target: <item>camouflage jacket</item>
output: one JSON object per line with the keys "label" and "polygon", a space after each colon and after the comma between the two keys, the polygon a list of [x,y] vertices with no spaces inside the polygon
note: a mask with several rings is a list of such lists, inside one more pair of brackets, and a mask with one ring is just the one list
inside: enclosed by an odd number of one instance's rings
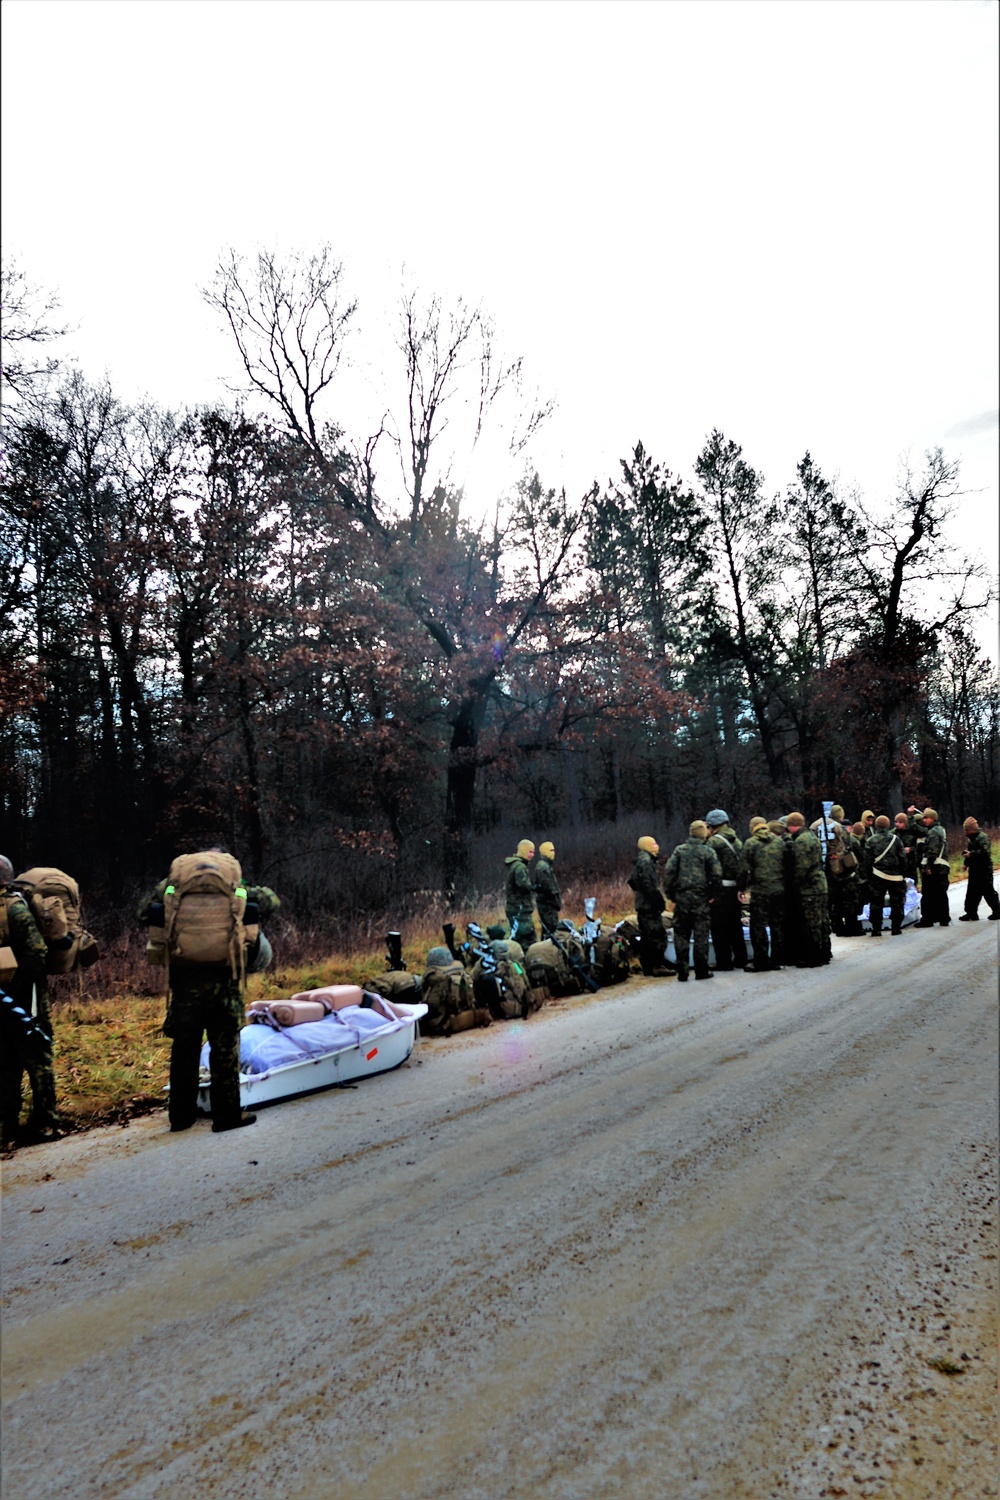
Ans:
{"label": "camouflage jacket", "polygon": [[4,905],[7,936],[3,941],[12,950],[20,971],[34,979],[40,979],[45,974],[48,954],[47,945],[38,928],[29,906],[21,894],[4,886],[0,888],[0,903]]}
{"label": "camouflage jacket", "polygon": [[825,819],[821,818],[810,824],[810,830],[817,838],[820,844],[824,862],[824,866],[828,866],[830,855],[837,859],[842,855],[846,847],[845,838],[845,830],[842,824],[831,818]]}
{"label": "camouflage jacket", "polygon": [[534,895],[531,877],[527,863],[519,855],[506,857],[505,863],[507,868],[505,892],[505,907],[508,914],[523,915],[533,921],[534,903]]}
{"label": "camouflage jacket", "polygon": [[742,852],[746,874],[746,883],[751,893],[763,896],[774,896],[783,894],[785,889],[785,842],[765,827],[756,830],[743,846]]}
{"label": "camouflage jacket", "polygon": [[869,879],[884,877],[903,877],[906,873],[906,859],[905,846],[894,829],[878,830],[867,843],[865,851],[865,869]]}
{"label": "camouflage jacket", "polygon": [[947,861],[947,837],[946,830],[940,822],[936,822],[927,829],[923,852],[923,861],[925,865],[934,865],[939,859]]}
{"label": "camouflage jacket", "polygon": [[561,911],[561,895],[553,867],[550,862],[543,857],[539,857],[535,867],[533,881],[535,895],[539,906]]}
{"label": "camouflage jacket", "polygon": [[669,858],[664,875],[664,887],[675,900],[687,897],[710,897],[720,885],[723,878],[722,867],[717,854],[710,844],[697,837],[693,836],[677,847]]}
{"label": "camouflage jacket", "polygon": [[642,849],[637,856],[635,864],[627,882],[635,894],[636,913],[661,913],[664,909],[665,904],[660,887],[655,858],[647,851]]}
{"label": "camouflage jacket", "polygon": [[825,891],[827,887],[826,880],[822,865],[822,851],[819,841],[811,831],[804,828],[792,836],[789,867],[792,885],[797,892]]}
{"label": "camouflage jacket", "polygon": [[722,825],[707,841],[709,847],[715,850],[721,866],[723,880],[739,883],[743,874],[743,855],[744,847],[733,829],[728,825]]}
{"label": "camouflage jacket", "polygon": [[969,870],[991,872],[993,866],[991,845],[988,835],[981,829],[974,834],[968,837],[968,845],[965,855],[965,863]]}

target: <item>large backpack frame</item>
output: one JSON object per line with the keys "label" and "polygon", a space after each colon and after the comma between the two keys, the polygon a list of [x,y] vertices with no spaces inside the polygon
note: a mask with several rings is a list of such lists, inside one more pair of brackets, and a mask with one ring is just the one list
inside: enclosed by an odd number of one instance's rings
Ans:
{"label": "large backpack frame", "polygon": [[78,968],[88,967],[98,960],[100,952],[97,942],[81,925],[79,886],[72,877],[55,867],[34,867],[20,874],[12,883],[12,888],[22,894],[48,949],[46,972],[51,975],[67,974]]}

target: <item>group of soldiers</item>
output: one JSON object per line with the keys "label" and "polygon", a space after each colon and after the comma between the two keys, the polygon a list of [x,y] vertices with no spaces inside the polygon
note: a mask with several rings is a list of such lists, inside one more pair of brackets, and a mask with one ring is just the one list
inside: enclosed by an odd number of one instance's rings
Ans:
{"label": "group of soldiers", "polygon": [[[891,935],[902,934],[907,880],[921,888],[921,916],[916,926],[950,925],[948,837],[935,809],[912,807],[890,819],[866,809],[858,822],[848,823],[842,806],[835,804],[809,827],[800,811],[776,819],[750,818],[746,842],[739,839],[724,809],[715,809],[690,825],[688,838],[671,855],[660,878],[657,866],[659,847],[650,835],[639,839],[637,857],[628,882],[635,893],[643,973],[662,977],[676,971],[664,961],[664,895],[674,902],[673,929],[677,978],[686,982],[692,943],[696,979],[710,979],[709,937],[714,947],[716,971],[760,972],[792,965],[806,969],[830,963],[831,935],[862,936],[861,913],[868,907],[871,937],[882,937],[884,909],[889,908]],[[963,859],[969,875],[962,921],[978,921],[978,905],[985,899],[992,920],[1000,920],[1000,899],[994,889],[990,840],[971,816],[962,824],[967,843]],[[751,955],[747,950],[741,913],[748,906]]]}

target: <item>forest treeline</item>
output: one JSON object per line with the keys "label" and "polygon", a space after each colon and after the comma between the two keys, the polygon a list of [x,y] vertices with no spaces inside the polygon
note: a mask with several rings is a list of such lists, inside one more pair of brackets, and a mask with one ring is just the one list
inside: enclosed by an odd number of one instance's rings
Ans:
{"label": "forest treeline", "polygon": [[[109,382],[57,369],[44,348],[47,326],[7,295],[3,481],[0,781],[4,849],[15,862],[61,864],[116,901],[186,844],[222,841],[240,853],[248,875],[279,887],[301,913],[352,912],[434,888],[463,899],[483,877],[473,851],[505,828],[538,835],[647,818],[668,830],[719,804],[737,818],[836,798],[851,809],[933,802],[948,817],[1000,822],[997,673],[975,644],[968,615],[987,597],[981,571],[947,544],[946,523],[958,489],[957,467],[936,450],[878,508],[839,490],[806,452],[786,492],[775,495],[732,437],[711,431],[686,481],[638,442],[613,477],[573,496],[529,468],[484,520],[466,505],[442,434],[463,414],[474,439],[521,384],[521,364],[498,357],[493,329],[480,310],[410,295],[402,301],[398,344],[406,407],[367,436],[319,420],[352,370],[339,364],[355,315],[330,250],[289,258],[227,256],[204,295],[234,337],[254,403],[179,412],[119,400]],[[545,406],[520,407],[513,446],[526,452]]]}

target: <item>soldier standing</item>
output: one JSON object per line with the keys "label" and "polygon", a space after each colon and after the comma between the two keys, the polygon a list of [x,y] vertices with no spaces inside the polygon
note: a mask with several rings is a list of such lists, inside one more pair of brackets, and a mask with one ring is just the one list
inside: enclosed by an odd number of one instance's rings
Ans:
{"label": "soldier standing", "polygon": [[889,904],[891,935],[901,935],[906,886],[905,882],[906,850],[897,830],[891,829],[887,815],[880,815],[876,820],[874,833],[866,848],[866,858],[869,875],[871,936],[877,938],[881,936],[884,905]]}
{"label": "soldier standing", "polygon": [[523,839],[518,843],[515,855],[506,858],[505,911],[511,937],[520,943],[525,950],[537,940],[534,922],[534,894],[531,875],[528,865],[535,852],[535,847],[531,840]]}
{"label": "soldier standing", "polygon": [[922,810],[914,806],[910,806],[907,810],[910,837],[909,841],[913,852],[913,880],[919,885],[921,880],[927,829],[922,820],[923,814]]}
{"label": "soldier standing", "polygon": [[791,840],[790,868],[794,918],[793,941],[797,967],[814,967],[829,964],[831,956],[826,878],[822,866],[822,853],[818,838],[806,828],[803,815],[797,811],[788,815],[786,826]]}
{"label": "soldier standing", "polygon": [[926,808],[922,820],[927,831],[924,842],[921,908],[921,918],[917,926],[924,928],[931,927],[937,922],[942,926],[950,925],[950,914],[948,894],[950,867],[947,855],[947,835],[935,809]]}
{"label": "soldier standing", "polygon": [[782,967],[784,954],[785,862],[784,840],[773,833],[763,818],[756,817],[750,820],[750,837],[743,846],[744,878],[750,897],[750,933],[753,961],[745,966],[745,972],[761,972]]}
{"label": "soldier standing", "polygon": [[906,813],[901,812],[895,815],[894,822],[894,831],[904,851],[904,876],[916,883],[916,854],[913,837],[911,820]]}
{"label": "soldier standing", "polygon": [[739,888],[743,875],[743,845],[730,825],[727,812],[715,808],[706,815],[705,821],[710,831],[708,842],[717,855],[722,869],[721,890],[711,906],[711,935],[714,947],[717,971],[732,971],[735,967],[745,968],[748,960],[739,899]]}
{"label": "soldier standing", "polygon": [[713,977],[708,962],[711,902],[721,888],[722,868],[717,853],[707,842],[709,831],[705,821],[697,820],[690,825],[688,839],[676,848],[668,861],[664,875],[664,887],[675,902],[674,931],[678,981],[686,982],[689,974],[689,950],[693,934],[695,975],[696,981]]}
{"label": "soldier standing", "polygon": [[[34,1019],[35,1028],[5,1023],[0,1071],[0,1133],[3,1148],[57,1139],[62,1134],[57,1110],[52,1045],[52,1029],[46,975],[48,949],[23,894],[9,888],[15,872],[8,858],[0,856],[0,946],[9,949],[17,965],[2,987],[25,1015]],[[33,1101],[23,1132],[19,1126],[23,1077],[27,1071]]]}
{"label": "soldier standing", "polygon": [[652,836],[643,836],[638,840],[636,861],[627,882],[634,892],[639,938],[640,962],[643,974],[652,977],[666,977],[673,971],[665,966],[665,932],[662,914],[665,908],[665,902],[660,887],[656,864],[660,848]]}
{"label": "soldier standing", "polygon": [[[202,1039],[206,1035],[210,1049],[212,1131],[218,1133],[255,1123],[256,1115],[241,1112],[239,1078],[239,1033],[245,1021],[243,963],[193,962],[185,966],[168,960],[169,994],[163,1032],[172,1039],[168,1115],[171,1132],[185,1131],[196,1123]],[[214,849],[202,854],[181,857],[194,863],[200,859],[205,870],[218,868],[232,886],[232,896],[263,919],[279,909],[281,903],[273,891],[263,886],[242,886],[239,863],[224,850]],[[155,928],[162,924],[165,898],[175,892],[171,880],[163,880],[139,910],[139,923]],[[198,901],[198,891],[180,898],[178,914],[186,901]]]}
{"label": "soldier standing", "polygon": [[862,835],[856,831],[863,827],[859,822],[852,827],[845,824],[842,831],[844,850],[838,893],[843,922],[842,935],[854,937],[863,935],[859,917],[861,911],[867,900],[865,878],[863,866],[864,843]]}
{"label": "soldier standing", "polygon": [[979,828],[978,821],[972,816],[964,821],[963,827],[967,840],[967,848],[964,855],[964,863],[968,871],[968,881],[963,915],[958,920],[963,921],[979,921],[978,908],[981,900],[985,900],[990,912],[989,920],[1000,921],[1000,900],[994,887],[992,853],[989,837]]}
{"label": "soldier standing", "polygon": [[539,920],[544,936],[556,930],[559,922],[562,903],[560,891],[553,867],[555,856],[554,846],[550,841],[540,843],[538,851],[539,857],[534,868],[533,885]]}

